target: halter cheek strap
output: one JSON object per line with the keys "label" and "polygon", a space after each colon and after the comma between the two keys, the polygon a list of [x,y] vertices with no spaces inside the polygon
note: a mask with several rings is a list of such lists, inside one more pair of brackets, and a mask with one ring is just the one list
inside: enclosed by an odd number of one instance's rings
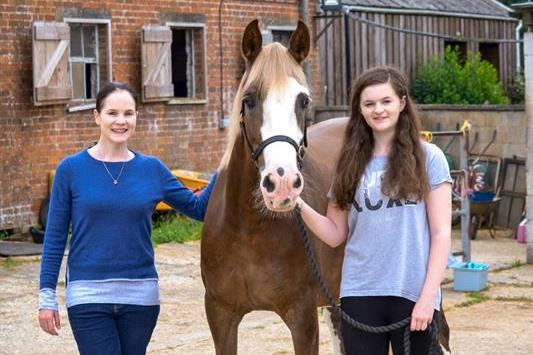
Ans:
{"label": "halter cheek strap", "polygon": [[291,137],[283,135],[277,135],[270,137],[262,142],[255,150],[249,140],[247,133],[245,124],[243,119],[244,117],[244,107],[242,107],[241,110],[240,129],[245,141],[251,152],[252,158],[257,165],[257,161],[265,148],[270,144],[277,142],[284,142],[288,143],[293,146],[296,151],[299,168],[301,167],[305,153],[305,149],[307,146],[307,126],[305,122],[304,126],[304,135],[302,139],[299,144],[294,141]]}

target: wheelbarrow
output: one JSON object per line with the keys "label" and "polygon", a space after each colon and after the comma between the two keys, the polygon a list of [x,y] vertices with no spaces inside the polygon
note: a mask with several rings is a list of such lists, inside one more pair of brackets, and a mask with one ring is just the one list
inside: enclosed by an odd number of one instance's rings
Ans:
{"label": "wheelbarrow", "polygon": [[482,192],[476,191],[470,197],[470,221],[468,231],[469,238],[472,240],[476,240],[478,229],[485,227],[488,229],[489,233],[492,238],[499,237],[509,237],[513,235],[514,231],[511,229],[507,229],[496,226],[495,222],[497,209],[501,198],[492,192]]}

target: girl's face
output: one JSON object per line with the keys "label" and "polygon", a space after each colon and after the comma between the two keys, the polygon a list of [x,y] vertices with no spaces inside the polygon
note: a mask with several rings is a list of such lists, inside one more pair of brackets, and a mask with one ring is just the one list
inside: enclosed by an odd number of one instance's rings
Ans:
{"label": "girl's face", "polygon": [[369,86],[363,89],[360,95],[360,110],[367,124],[370,126],[374,133],[383,133],[394,132],[400,114],[405,107],[406,101],[405,96],[401,98],[397,95],[390,83],[383,83]]}
{"label": "girl's face", "polygon": [[101,112],[94,111],[95,122],[100,126],[101,132],[101,138],[112,144],[121,144],[126,143],[128,139],[132,136],[135,130],[136,124],[137,113],[134,99],[129,92],[122,90],[116,90],[107,96],[104,100]]}

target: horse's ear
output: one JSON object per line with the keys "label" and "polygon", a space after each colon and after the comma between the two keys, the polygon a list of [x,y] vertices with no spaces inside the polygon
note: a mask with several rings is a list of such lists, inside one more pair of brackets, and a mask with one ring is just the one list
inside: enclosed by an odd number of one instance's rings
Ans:
{"label": "horse's ear", "polygon": [[307,56],[309,52],[310,48],[310,36],[308,28],[303,21],[298,21],[297,28],[291,36],[290,41],[289,52],[294,58],[298,63],[302,63]]}
{"label": "horse's ear", "polygon": [[243,36],[241,48],[243,56],[248,63],[253,62],[261,50],[262,48],[262,35],[258,25],[258,21],[259,20],[255,19],[247,25]]}

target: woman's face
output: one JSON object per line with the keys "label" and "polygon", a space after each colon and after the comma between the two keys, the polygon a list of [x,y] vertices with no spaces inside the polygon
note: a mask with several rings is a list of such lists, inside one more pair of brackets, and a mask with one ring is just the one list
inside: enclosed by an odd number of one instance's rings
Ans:
{"label": "woman's face", "polygon": [[400,98],[396,93],[390,83],[383,83],[369,86],[363,89],[360,96],[360,110],[367,124],[370,126],[374,133],[381,133],[394,132],[400,114],[405,107],[406,101],[405,97]]}
{"label": "woman's face", "polygon": [[128,139],[132,136],[135,130],[136,124],[137,113],[134,99],[129,92],[122,90],[116,90],[107,96],[104,100],[101,112],[94,111],[95,121],[100,126],[101,132],[101,138],[110,143],[117,144],[121,144],[126,143]]}

